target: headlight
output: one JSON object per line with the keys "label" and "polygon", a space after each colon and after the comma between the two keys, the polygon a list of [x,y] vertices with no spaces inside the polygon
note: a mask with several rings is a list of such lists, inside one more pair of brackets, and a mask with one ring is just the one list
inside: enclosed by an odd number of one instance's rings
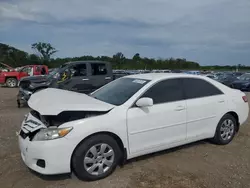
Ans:
{"label": "headlight", "polygon": [[247,87],[250,85],[250,83],[241,84],[244,86]]}
{"label": "headlight", "polygon": [[35,87],[32,83],[31,85],[30,83],[29,88],[34,89]]}
{"label": "headlight", "polygon": [[61,138],[65,136],[74,128],[70,127],[67,127],[69,128],[52,128],[42,129],[34,136],[33,141],[40,141],[51,140]]}

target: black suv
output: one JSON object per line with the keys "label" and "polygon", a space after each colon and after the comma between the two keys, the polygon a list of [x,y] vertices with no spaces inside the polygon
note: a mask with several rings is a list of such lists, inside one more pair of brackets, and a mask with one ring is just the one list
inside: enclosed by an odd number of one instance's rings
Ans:
{"label": "black suv", "polygon": [[88,94],[113,80],[113,76],[111,64],[109,62],[97,61],[77,61],[73,62],[69,62],[64,64],[59,68],[53,71],[47,76],[36,76],[26,77],[20,80],[19,87],[19,92],[17,96],[17,102],[19,108],[21,103],[22,102],[27,102],[31,95],[36,92],[43,89],[50,87],[79,92]]}

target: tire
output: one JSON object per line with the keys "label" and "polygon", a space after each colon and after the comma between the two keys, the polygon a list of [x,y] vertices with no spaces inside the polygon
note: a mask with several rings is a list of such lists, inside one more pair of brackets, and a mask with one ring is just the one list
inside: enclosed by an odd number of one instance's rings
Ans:
{"label": "tire", "polygon": [[[103,134],[99,134],[89,138],[83,142],[78,146],[73,154],[72,159],[72,170],[75,174],[80,180],[91,181],[102,179],[110,175],[114,171],[118,164],[121,158],[121,151],[116,141],[111,137],[107,135]],[[101,150],[102,147],[106,148],[103,153]],[[113,156],[111,154],[113,150]],[[101,171],[103,168],[103,172]]]}
{"label": "tire", "polygon": [[216,144],[219,145],[225,145],[230,143],[233,139],[236,133],[237,127],[237,122],[235,118],[231,115],[229,114],[227,114],[223,116],[217,126],[215,135],[212,139],[211,141]]}
{"label": "tire", "polygon": [[18,83],[17,79],[15,78],[7,78],[6,82],[6,86],[10,88],[12,88],[17,87]]}

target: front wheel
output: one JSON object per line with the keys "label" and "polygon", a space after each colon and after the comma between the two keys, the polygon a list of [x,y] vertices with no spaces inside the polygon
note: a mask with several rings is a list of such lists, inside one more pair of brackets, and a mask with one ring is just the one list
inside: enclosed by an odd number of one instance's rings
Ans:
{"label": "front wheel", "polygon": [[107,135],[96,135],[91,137],[85,141],[80,144],[76,149],[72,157],[72,169],[75,174],[78,178],[82,180],[93,181],[101,179],[106,177],[110,175],[114,171],[120,160],[121,156],[121,151],[116,141],[111,137]]}
{"label": "front wheel", "polygon": [[217,126],[216,132],[214,138],[211,140],[216,144],[221,145],[225,145],[231,142],[233,139],[235,135],[237,127],[237,122],[235,118],[231,115],[229,114],[225,114],[220,121]]}
{"label": "front wheel", "polygon": [[17,87],[18,83],[17,79],[15,78],[8,78],[6,81],[6,86],[12,88]]}

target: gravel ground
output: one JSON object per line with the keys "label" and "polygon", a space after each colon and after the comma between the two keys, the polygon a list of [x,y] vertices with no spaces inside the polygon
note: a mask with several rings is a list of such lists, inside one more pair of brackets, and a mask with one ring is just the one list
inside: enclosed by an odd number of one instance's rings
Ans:
{"label": "gravel ground", "polygon": [[[250,188],[250,182],[250,120],[241,128],[239,133],[230,145],[224,146],[217,146],[205,141],[199,142],[174,149],[134,159],[130,161],[122,168],[117,168],[115,172],[109,177],[103,180],[94,182],[83,182],[74,177],[69,175],[51,176],[41,176],[32,172],[26,168],[21,159],[18,147],[16,133],[19,129],[24,114],[28,112],[28,108],[17,109],[15,100],[18,89],[0,88],[0,188],[7,188],[13,187],[20,188],[65,188],[76,188],[80,187],[93,188],[101,187],[106,188],[117,188],[142,187],[149,188],[153,187],[158,188],[217,188],[225,187],[234,188]],[[248,97],[250,101],[250,93]]]}

